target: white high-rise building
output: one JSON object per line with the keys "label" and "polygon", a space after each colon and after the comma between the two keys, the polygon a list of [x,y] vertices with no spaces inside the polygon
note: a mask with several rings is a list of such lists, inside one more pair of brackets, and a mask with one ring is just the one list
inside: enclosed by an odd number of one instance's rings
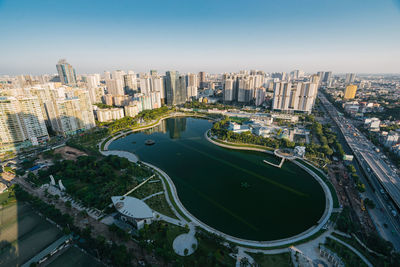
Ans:
{"label": "white high-rise building", "polygon": [[228,101],[228,102],[236,100],[235,91],[236,93],[235,86],[236,86],[235,83],[236,78],[233,76],[226,76],[226,77],[224,80],[224,84],[223,99],[224,101]]}
{"label": "white high-rise building", "polygon": [[152,82],[150,77],[143,77],[145,78],[140,78],[140,93],[147,95],[151,92],[152,88]]}
{"label": "white high-rise building", "polygon": [[50,101],[45,103],[46,110],[49,118],[52,129],[56,132],[63,135],[72,135],[95,127],[95,124],[92,105],[90,99],[89,91],[82,89],[75,89],[69,94],[69,98],[55,98]]}
{"label": "white high-rise building", "polygon": [[318,87],[318,83],[308,83],[275,82],[274,85],[274,89],[273,102],[272,109],[282,111],[300,111],[310,113],[314,104],[317,95]]}
{"label": "white high-rise building", "polygon": [[86,76],[87,82],[88,89],[89,88],[95,88],[99,86],[100,86],[100,75],[98,74],[90,74]]}
{"label": "white high-rise building", "polygon": [[163,77],[159,76],[152,76],[152,81],[153,87],[152,85],[153,91],[161,92],[160,93],[160,97],[162,102],[165,102],[165,93],[164,82]]}
{"label": "white high-rise building", "polygon": [[111,80],[106,80],[106,84],[108,93],[114,96],[120,95],[124,95],[124,81],[120,79],[109,79]]}
{"label": "white high-rise building", "polygon": [[118,80],[122,80],[122,81],[124,80],[124,76],[126,73],[124,71],[120,70],[115,70],[117,71],[113,71],[112,75],[112,79]]}
{"label": "white high-rise building", "polygon": [[151,97],[151,101],[152,109],[160,108],[161,106],[161,93],[157,91],[154,91],[150,93]]}
{"label": "white high-rise building", "polygon": [[12,97],[0,97],[0,152],[19,150],[18,149],[32,145],[38,145],[48,140],[49,138],[43,114],[37,97],[22,97],[18,98]]}
{"label": "white high-rise building", "polygon": [[197,97],[198,87],[197,87],[199,82],[198,79],[197,74],[192,73],[188,73],[186,76],[186,78],[187,94],[188,98],[195,97],[195,98]]}
{"label": "white high-rise building", "polygon": [[254,91],[256,92],[255,103],[256,106],[259,106],[264,103],[266,94],[266,89],[262,87],[260,88],[258,88]]}
{"label": "white high-rise building", "polygon": [[111,73],[108,71],[104,71],[104,80],[106,80],[106,81],[111,79]]}

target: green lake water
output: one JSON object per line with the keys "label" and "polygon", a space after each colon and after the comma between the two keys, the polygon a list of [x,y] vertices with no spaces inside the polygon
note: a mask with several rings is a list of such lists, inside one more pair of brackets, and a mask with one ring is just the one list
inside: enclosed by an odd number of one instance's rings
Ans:
{"label": "green lake water", "polygon": [[[151,129],[130,134],[111,143],[109,150],[123,150],[135,153],[141,161],[148,162],[160,168],[168,174],[175,184],[179,198],[187,210],[198,219],[216,229],[232,236],[253,240],[274,240],[289,237],[300,233],[315,225],[322,215],[325,207],[325,197],[322,189],[318,182],[302,169],[293,163],[285,161],[281,169],[263,163],[264,159],[277,163],[279,159],[265,153],[226,149],[212,144],[205,139],[204,133],[213,126],[208,120],[185,117],[165,119],[161,124]],[[144,144],[147,139],[155,140],[155,144],[150,146]]]}

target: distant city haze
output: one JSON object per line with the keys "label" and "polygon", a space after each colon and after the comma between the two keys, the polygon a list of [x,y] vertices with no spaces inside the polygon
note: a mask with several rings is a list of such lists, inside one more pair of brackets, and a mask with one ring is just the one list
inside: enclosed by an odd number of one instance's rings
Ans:
{"label": "distant city haze", "polygon": [[175,0],[135,1],[22,1],[0,0],[0,75],[56,73],[55,63],[61,58],[66,58],[76,69],[77,73],[93,73],[119,69],[141,72],[157,69],[160,73],[169,70],[178,70],[182,72],[197,72],[202,70],[212,73],[231,72],[243,69],[260,69],[268,72],[301,69],[309,73],[321,70],[330,70],[337,73],[399,73],[400,44],[400,1],[387,0],[321,1],[314,0],[302,1],[293,0],[281,1],[228,1],[224,0],[180,1]]}

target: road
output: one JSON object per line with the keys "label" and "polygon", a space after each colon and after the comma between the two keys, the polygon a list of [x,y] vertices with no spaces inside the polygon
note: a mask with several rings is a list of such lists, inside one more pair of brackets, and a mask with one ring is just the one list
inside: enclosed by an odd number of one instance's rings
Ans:
{"label": "road", "polygon": [[[340,132],[340,141],[345,142],[344,149],[347,153],[351,152],[357,160],[354,164],[357,170],[361,180],[366,186],[366,192],[361,195],[370,199],[376,204],[376,208],[368,210],[378,231],[382,237],[392,242],[396,249],[400,252],[400,221],[398,213],[400,205],[400,179],[395,168],[390,163],[386,162],[383,154],[376,152],[376,147],[368,140],[354,126],[351,121],[341,116],[336,109],[326,98],[322,93],[319,97],[326,110],[336,125]],[[368,186],[367,179],[372,187]]]}

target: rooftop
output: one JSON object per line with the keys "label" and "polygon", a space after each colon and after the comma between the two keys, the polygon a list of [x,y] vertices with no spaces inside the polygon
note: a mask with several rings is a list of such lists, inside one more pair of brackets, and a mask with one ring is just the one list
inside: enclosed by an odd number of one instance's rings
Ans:
{"label": "rooftop", "polygon": [[151,209],[146,203],[139,199],[133,197],[125,196],[114,196],[111,198],[115,207],[120,213],[133,218],[138,219],[142,219],[151,218],[153,217],[153,213]]}

